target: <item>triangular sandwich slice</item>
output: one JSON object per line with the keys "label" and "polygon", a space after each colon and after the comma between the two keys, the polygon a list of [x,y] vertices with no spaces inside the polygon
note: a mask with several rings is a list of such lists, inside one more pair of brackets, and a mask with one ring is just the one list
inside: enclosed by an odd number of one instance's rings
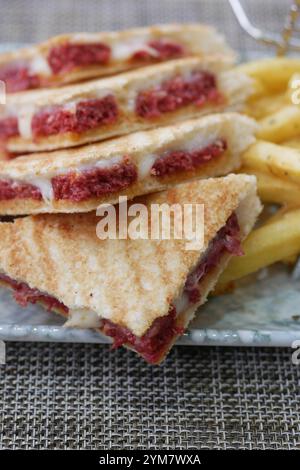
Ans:
{"label": "triangular sandwich slice", "polygon": [[172,239],[112,239],[100,240],[96,234],[96,226],[99,219],[93,213],[70,215],[40,215],[16,219],[13,223],[0,223],[0,281],[14,290],[14,297],[23,307],[30,303],[42,302],[49,309],[61,313],[68,318],[66,326],[96,329],[113,340],[115,347],[123,345],[133,349],[147,361],[154,364],[161,362],[179,335],[183,333],[194,316],[197,308],[203,304],[231,256],[241,254],[240,243],[251,230],[262,207],[256,194],[256,180],[254,176],[242,175],[230,175],[222,178],[185,183],[169,190],[140,199],[150,212],[152,204],[204,204],[204,246],[198,250],[186,250],[186,240]]}

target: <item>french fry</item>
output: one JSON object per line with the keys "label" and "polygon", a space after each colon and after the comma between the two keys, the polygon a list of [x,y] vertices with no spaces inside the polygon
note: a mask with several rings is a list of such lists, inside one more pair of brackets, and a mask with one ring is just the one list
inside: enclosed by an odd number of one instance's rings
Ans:
{"label": "french fry", "polygon": [[289,212],[295,210],[295,208],[292,208],[288,206],[285,206],[281,207],[272,215],[266,220],[265,219],[264,225],[272,224],[272,223],[276,222],[281,219],[285,215]]}
{"label": "french fry", "polygon": [[259,196],[264,203],[275,203],[277,204],[295,206],[300,205],[300,185],[298,185],[294,182],[278,177],[268,173],[258,172],[254,169],[243,167],[241,170],[242,173],[254,174],[257,178],[257,184],[258,192]]}
{"label": "french fry", "polygon": [[300,185],[300,150],[290,148],[264,141],[257,141],[255,144],[251,145],[243,155],[242,160],[245,167],[252,169],[259,173],[265,173],[292,181]]}
{"label": "french fry", "polygon": [[249,76],[260,81],[263,86],[267,89],[269,93],[283,91],[285,90],[292,75],[300,72],[300,59],[296,58],[273,58],[269,59],[264,59],[243,64],[242,64],[236,68]]}
{"label": "french fry", "polygon": [[232,258],[229,263],[226,269],[221,276],[217,285],[217,291],[224,291],[226,285],[231,282],[241,278],[288,257],[297,256],[300,252],[300,208],[286,213],[279,219],[269,224],[263,226],[251,232],[243,244],[244,256]]}
{"label": "french fry", "polygon": [[298,149],[300,150],[300,136],[292,139],[287,140],[283,142],[282,141],[282,145],[286,146],[291,148]]}
{"label": "french fry", "polygon": [[263,118],[258,121],[259,129],[256,136],[260,139],[262,139],[276,143],[279,143],[297,136],[300,136],[300,107],[295,105],[286,106]]}
{"label": "french fry", "polygon": [[287,93],[280,93],[278,94],[267,95],[257,98],[259,99],[249,101],[246,106],[245,112],[250,116],[256,119],[261,119],[268,115],[278,111],[284,106],[286,106],[290,103],[286,94]]}
{"label": "french fry", "polygon": [[298,256],[297,255],[293,255],[288,257],[287,257],[283,259],[282,260],[283,263],[289,265],[294,265],[296,262],[298,258]]}
{"label": "french fry", "polygon": [[252,89],[251,94],[248,99],[247,101],[251,103],[253,101],[260,98],[265,96],[268,95],[268,90],[259,80],[253,79],[252,82]]}

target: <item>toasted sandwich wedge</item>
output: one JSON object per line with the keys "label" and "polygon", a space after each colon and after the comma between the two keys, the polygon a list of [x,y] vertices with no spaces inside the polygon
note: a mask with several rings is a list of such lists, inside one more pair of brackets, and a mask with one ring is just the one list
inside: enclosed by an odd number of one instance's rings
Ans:
{"label": "toasted sandwich wedge", "polygon": [[229,60],[214,57],[205,59],[192,58],[178,60],[133,71],[110,78],[93,81],[52,90],[41,90],[26,92],[8,96],[6,105],[0,115],[0,142],[12,153],[31,152],[71,147],[102,140],[115,136],[127,134],[134,131],[152,128],[230,108],[238,108],[251,92],[251,79],[240,73],[233,70],[228,70]]}
{"label": "toasted sandwich wedge", "polygon": [[184,332],[199,306],[203,304],[231,256],[241,254],[240,243],[252,228],[261,208],[260,202],[256,195],[256,180],[254,176],[244,175],[230,175],[224,178],[210,179],[185,183],[174,188],[139,199],[139,203],[145,203],[150,218],[152,204],[178,204],[176,211],[185,204],[204,204],[204,244],[201,250],[186,250],[186,239],[98,239],[96,233],[96,225],[99,220],[93,213],[70,215],[40,215],[16,219],[13,223],[0,223],[0,281],[14,290],[14,297],[23,307],[30,303],[42,302],[50,310],[57,311],[68,318],[66,325],[70,327],[94,328],[112,339],[115,347],[123,345],[134,350],[149,362],[155,364],[161,362],[178,336]]}
{"label": "toasted sandwich wedge", "polygon": [[196,56],[200,57],[215,54],[222,56],[226,55],[233,60],[234,56],[233,52],[224,41],[223,37],[216,32],[214,28],[198,24],[173,24],[131,29],[126,31],[93,33],[80,33],[66,34],[52,38],[41,44],[12,52],[0,54],[0,79],[5,81],[9,93],[38,88],[58,86],[99,76],[110,75],[127,70],[182,57]]}
{"label": "toasted sandwich wedge", "polygon": [[240,154],[255,140],[254,135],[256,125],[254,121],[244,116],[234,113],[226,113],[201,118],[154,130],[132,134],[110,141],[74,149],[62,150],[51,153],[35,154],[19,157],[9,161],[0,162],[0,214],[5,215],[63,212],[85,212],[95,209],[102,202],[114,203],[118,201],[119,196],[126,196],[130,199],[136,196],[161,190],[189,179],[226,175],[240,166]]}

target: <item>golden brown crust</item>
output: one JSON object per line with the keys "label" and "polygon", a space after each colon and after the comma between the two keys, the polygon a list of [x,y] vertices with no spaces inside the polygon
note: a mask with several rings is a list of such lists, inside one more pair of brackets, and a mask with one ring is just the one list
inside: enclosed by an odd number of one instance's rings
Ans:
{"label": "golden brown crust", "polygon": [[[16,61],[30,61],[42,58],[46,61],[50,49],[54,46],[68,42],[80,43],[95,42],[102,42],[113,48],[120,45],[124,47],[125,42],[136,44],[141,40],[141,44],[150,40],[163,38],[178,41],[188,50],[188,56],[196,56],[201,57],[214,54],[227,55],[233,63],[234,57],[234,53],[225,42],[222,36],[218,34],[214,28],[198,24],[172,24],[170,25],[160,25],[142,28],[135,28],[125,31],[93,33],[76,33],[66,34],[54,37],[38,45],[20,49],[16,51],[4,53],[0,55],[0,67]],[[109,65],[79,67],[66,73],[57,75],[40,74],[44,79],[48,86],[59,86],[74,82],[72,83],[99,76],[110,75],[130,69],[144,66],[143,62],[128,61],[126,57],[118,59],[114,56]]]}
{"label": "golden brown crust", "polygon": [[253,224],[259,210],[259,204],[255,192],[255,177],[244,175],[229,175],[228,177],[187,183],[157,194],[153,194],[140,199],[150,208],[150,204],[173,203],[203,203],[205,207],[205,242],[202,251],[186,251],[184,240],[99,240],[96,235],[96,225],[99,220],[93,213],[80,215],[42,215],[18,219],[13,223],[1,223],[0,228],[0,270],[12,278],[26,282],[30,286],[50,294],[72,309],[83,308],[94,311],[99,315],[121,325],[125,326],[139,336],[143,335],[156,318],[167,314],[170,303],[181,294],[187,275],[207,248],[209,242],[224,224],[233,211],[238,209],[245,200],[251,197],[251,213],[248,209],[247,219]]}
{"label": "golden brown crust", "polygon": [[[118,197],[125,195],[130,199],[136,196],[161,190],[189,179],[204,178],[228,174],[240,166],[240,154],[253,142],[256,126],[253,120],[235,113],[213,115],[146,132],[141,132],[124,137],[115,140],[71,150],[63,150],[52,153],[35,154],[17,158],[5,163],[0,163],[0,179],[11,179],[31,183],[42,178],[50,179],[55,175],[79,170],[84,167],[93,167],[97,162],[106,161],[112,161],[116,158],[126,156],[128,160],[138,168],[139,176],[137,183],[120,192],[81,202],[47,200],[37,201],[29,199],[0,200],[0,214],[9,215],[60,212],[86,212],[97,208],[100,203],[114,203],[118,201]],[[151,161],[145,174],[141,174],[150,155],[162,155],[167,151],[183,149],[195,139],[197,140],[197,150],[219,138],[225,139],[229,148],[222,156],[203,165],[193,172],[182,172],[172,177],[164,178],[156,178],[150,174]]]}
{"label": "golden brown crust", "polygon": [[[240,106],[251,91],[251,80],[244,75],[233,70],[223,70],[229,66],[227,59],[212,57],[202,60],[193,58],[174,61],[119,75],[115,77],[62,88],[54,91],[44,90],[17,94],[7,98],[6,110],[18,117],[23,116],[30,120],[32,115],[42,107],[70,103],[79,100],[102,96],[112,93],[116,97],[120,110],[120,116],[115,123],[85,132],[80,134],[68,133],[36,138],[26,136],[11,137],[7,142],[7,149],[13,153],[32,152],[77,146],[85,143],[102,140],[140,130],[154,128],[226,109]],[[208,70],[216,74],[219,89],[224,97],[223,103],[208,104],[200,108],[196,105],[190,105],[172,112],[165,113],[154,119],[144,119],[135,114],[134,105],[138,92],[143,89],[148,89],[179,73],[186,74],[198,70]]]}

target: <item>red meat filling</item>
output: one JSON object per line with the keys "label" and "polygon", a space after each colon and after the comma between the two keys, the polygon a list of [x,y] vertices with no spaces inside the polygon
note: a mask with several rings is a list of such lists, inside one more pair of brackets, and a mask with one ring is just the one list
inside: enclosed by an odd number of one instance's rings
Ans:
{"label": "red meat filling", "polygon": [[18,124],[18,120],[15,116],[10,116],[3,119],[0,119],[0,138],[1,140],[5,140],[11,137],[18,136],[19,134]]}
{"label": "red meat filling", "polygon": [[111,51],[108,45],[100,43],[76,44],[66,43],[54,47],[49,51],[48,58],[48,62],[51,69],[54,74],[66,73],[78,67],[97,65],[105,65],[109,62],[111,55]]}
{"label": "red meat filling", "polygon": [[10,93],[37,88],[40,86],[40,81],[38,76],[30,73],[29,68],[25,65],[20,65],[12,64],[0,68],[0,80],[4,81],[6,85],[6,92]]}
{"label": "red meat filling", "polygon": [[136,101],[136,105],[135,109],[137,114],[141,117],[150,119],[159,117],[161,114],[174,111],[185,106],[192,104],[201,107],[208,103],[220,103],[222,98],[220,92],[218,91],[215,76],[209,72],[202,71],[192,73],[191,78],[186,78],[179,76],[164,82],[162,85],[152,89],[143,91],[139,93]]}
{"label": "red meat filling", "polygon": [[[51,181],[55,200],[68,200],[78,202],[120,191],[127,188],[136,181],[138,176],[136,166],[124,157],[123,162],[114,165],[110,168],[95,168],[77,173],[71,173],[54,177]],[[42,200],[42,195],[38,187],[32,185],[11,180],[0,180],[0,200],[23,199],[27,198],[37,200]]]}
{"label": "red meat filling", "polygon": [[204,258],[189,276],[186,281],[184,290],[188,297],[190,303],[196,303],[200,300],[201,294],[199,290],[199,283],[208,273],[218,265],[222,256],[226,251],[237,256],[244,255],[240,244],[240,240],[239,236],[240,230],[237,217],[235,213],[233,213],[226,222],[225,226],[220,229],[210,245]]}
{"label": "red meat filling", "polygon": [[56,298],[51,296],[47,294],[43,294],[40,290],[30,288],[26,283],[16,281],[7,276],[3,274],[0,274],[0,283],[2,282],[10,286],[14,291],[14,298],[19,305],[23,307],[27,307],[28,303],[34,304],[38,302],[42,302],[46,306],[48,311],[57,309],[62,311],[67,314],[69,310],[63,303],[59,302]]}
{"label": "red meat filling", "polygon": [[173,151],[164,156],[158,158],[154,163],[151,170],[151,175],[158,177],[170,176],[183,171],[191,171],[196,169],[200,166],[222,155],[227,150],[227,142],[223,139],[217,139],[215,142],[200,150],[190,152],[180,151]]}
{"label": "red meat filling", "polygon": [[0,200],[24,199],[28,199],[27,198],[35,200],[42,200],[42,195],[39,189],[33,185],[14,181],[8,180],[0,180]]}
{"label": "red meat filling", "polygon": [[129,329],[116,325],[107,319],[102,321],[101,331],[106,335],[113,338],[113,350],[125,344],[132,346],[134,350],[141,354],[148,363],[157,363],[161,357],[166,347],[176,335],[183,334],[184,329],[176,324],[176,310],[174,306],[171,306],[169,314],[165,316],[156,319],[148,330],[142,337],[138,337],[132,333]]}
{"label": "red meat filling", "polygon": [[100,99],[92,99],[78,102],[74,113],[62,106],[56,106],[49,109],[39,111],[33,116],[31,125],[34,137],[46,136],[69,132],[78,133],[84,132],[98,127],[104,125],[108,125],[114,123],[118,117],[118,107],[115,99],[112,94]]}
{"label": "red meat filling", "polygon": [[54,192],[54,198],[57,200],[70,200],[78,202],[91,198],[120,191],[128,187],[137,180],[137,169],[134,164],[124,159],[123,163],[116,164],[110,168],[95,168],[78,173],[72,173],[55,177],[52,180],[52,185]]}
{"label": "red meat filling", "polygon": [[[184,329],[177,324],[176,311],[175,307],[171,304],[169,314],[156,319],[148,330],[142,337],[138,337],[125,327],[115,324],[108,320],[103,319],[100,328],[103,333],[113,339],[113,348],[117,348],[125,344],[130,346],[139,353],[150,363],[157,363],[167,347],[174,337],[183,333]],[[214,239],[211,243],[205,256],[191,274],[187,278],[184,290],[188,297],[189,303],[197,303],[200,299],[199,284],[210,271],[218,265],[222,256],[226,251],[236,255],[242,255],[239,237],[240,230],[236,214],[234,212],[228,219],[224,227],[221,228]],[[69,310],[66,306],[53,297],[31,288],[26,284],[15,281],[5,275],[0,275],[0,281],[4,282],[12,287],[15,291],[14,296],[16,301],[22,306],[40,301],[47,305],[49,310],[54,309],[59,309],[67,314]]]}
{"label": "red meat filling", "polygon": [[151,62],[156,60],[160,61],[182,57],[184,56],[186,52],[184,46],[178,43],[171,41],[161,39],[163,40],[154,40],[147,43],[147,46],[154,50],[151,52],[148,48],[144,50],[142,49],[134,53],[131,59],[133,61],[142,61]]}

